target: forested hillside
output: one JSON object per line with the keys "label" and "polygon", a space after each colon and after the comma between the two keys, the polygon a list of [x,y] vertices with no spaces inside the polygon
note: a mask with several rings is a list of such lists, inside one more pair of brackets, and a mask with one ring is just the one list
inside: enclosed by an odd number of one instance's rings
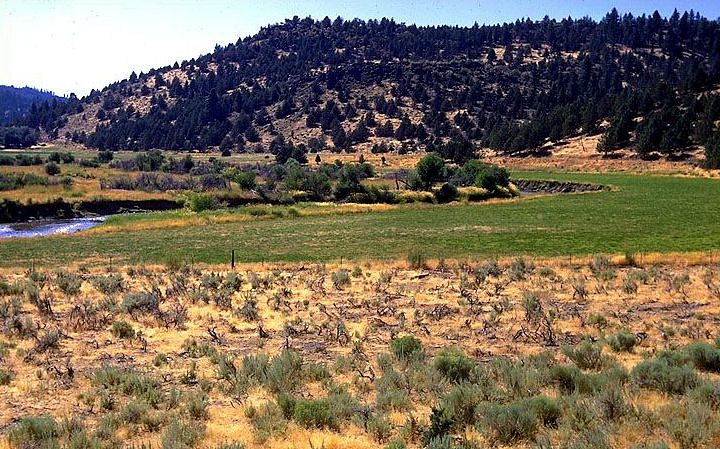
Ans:
{"label": "forested hillside", "polygon": [[300,143],[311,151],[329,147],[340,151],[364,147],[379,152],[395,149],[421,149],[438,151],[449,159],[464,160],[481,146],[516,154],[537,150],[572,135],[603,133],[599,149],[608,152],[632,146],[641,157],[676,156],[710,139],[720,115],[717,93],[720,81],[720,23],[690,11],[664,18],[658,13],[636,17],[613,10],[600,21],[584,18],[525,20],[499,25],[421,27],[396,23],[392,20],[293,19],[262,29],[257,34],[198,58],[138,74],[78,99],[35,107],[24,123],[53,136],[104,149],[137,149],[202,150],[218,146],[225,151],[275,151]]}
{"label": "forested hillside", "polygon": [[51,101],[57,98],[52,93],[28,87],[16,88],[18,87],[0,85],[0,126],[10,124],[24,115],[30,110],[32,104],[36,102]]}
{"label": "forested hillside", "polygon": [[65,99],[58,97],[49,92],[28,87],[16,88],[18,87],[0,85],[0,146],[19,148],[27,147],[36,143],[39,136],[34,127],[22,126],[10,126],[19,121],[23,122],[35,103],[43,104],[50,109],[63,109],[58,107]]}

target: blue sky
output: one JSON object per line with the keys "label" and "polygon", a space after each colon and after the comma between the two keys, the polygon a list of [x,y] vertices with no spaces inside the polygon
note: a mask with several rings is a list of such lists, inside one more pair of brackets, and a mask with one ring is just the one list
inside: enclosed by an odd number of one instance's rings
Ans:
{"label": "blue sky", "polygon": [[456,24],[463,25],[501,23],[524,17],[539,19],[546,15],[557,18],[590,16],[599,19],[615,5],[621,12],[651,13],[656,9],[667,16],[676,8],[681,11],[693,9],[710,18],[720,17],[720,1],[706,0],[669,1],[663,0],[604,1],[600,0],[523,0],[463,1],[381,0],[373,1],[321,0],[294,1],[284,0],[154,0],[0,0],[0,84],[28,85],[53,91],[64,95],[74,92],[80,95],[127,77],[133,70],[138,72],[192,58],[211,51],[216,43],[225,44],[255,33],[260,27],[296,16],[363,18],[393,17],[400,22],[421,24]]}

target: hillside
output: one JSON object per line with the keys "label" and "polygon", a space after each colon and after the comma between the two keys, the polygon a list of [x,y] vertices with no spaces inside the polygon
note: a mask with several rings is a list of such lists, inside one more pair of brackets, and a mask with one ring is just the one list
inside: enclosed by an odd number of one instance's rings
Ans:
{"label": "hillside", "polygon": [[206,150],[211,147],[240,152],[277,151],[288,144],[304,144],[310,151],[323,149],[387,151],[418,148],[438,151],[449,159],[464,160],[482,146],[510,154],[544,153],[556,142],[568,137],[602,134],[597,149],[610,153],[630,146],[642,158],[679,157],[703,144],[711,135],[720,116],[720,23],[692,11],[663,18],[657,13],[635,17],[611,11],[599,23],[588,18],[525,20],[499,25],[421,27],[396,23],[392,20],[293,19],[261,29],[259,33],[196,58],[135,75],[82,98],[40,108],[28,117],[25,124],[40,128],[52,138],[66,139],[100,149],[133,149]]}
{"label": "hillside", "polygon": [[51,101],[58,98],[50,92],[43,91],[28,87],[16,88],[18,87],[0,85],[0,126],[8,125],[20,118],[28,112],[29,112],[33,103],[38,102]]}

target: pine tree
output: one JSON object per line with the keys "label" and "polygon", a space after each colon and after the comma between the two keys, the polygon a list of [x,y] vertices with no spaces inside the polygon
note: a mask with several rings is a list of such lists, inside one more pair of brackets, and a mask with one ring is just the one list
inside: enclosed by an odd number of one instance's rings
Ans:
{"label": "pine tree", "polygon": [[715,131],[710,138],[706,141],[705,146],[705,159],[704,164],[705,168],[712,169],[720,169],[720,131]]}
{"label": "pine tree", "polygon": [[598,151],[606,155],[611,153],[625,145],[628,144],[633,123],[629,113],[626,109],[622,109],[618,113],[608,128],[602,136],[598,144]]}
{"label": "pine tree", "polygon": [[497,58],[495,50],[492,48],[490,48],[487,53],[487,60],[488,62],[492,62],[496,61]]}
{"label": "pine tree", "polygon": [[347,135],[345,131],[342,126],[338,125],[334,131],[332,138],[334,146],[338,149],[343,149],[347,142]]}
{"label": "pine tree", "polygon": [[660,144],[663,134],[662,126],[659,120],[654,117],[645,120],[638,126],[636,134],[636,142],[635,146],[638,153],[642,156],[648,155],[651,151],[659,149]]}

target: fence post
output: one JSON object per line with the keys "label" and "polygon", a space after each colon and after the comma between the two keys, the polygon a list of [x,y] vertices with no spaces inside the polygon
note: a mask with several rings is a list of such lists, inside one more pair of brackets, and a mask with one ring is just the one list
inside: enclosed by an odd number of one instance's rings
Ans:
{"label": "fence post", "polygon": [[234,270],[235,266],[235,249],[231,250],[231,269]]}

